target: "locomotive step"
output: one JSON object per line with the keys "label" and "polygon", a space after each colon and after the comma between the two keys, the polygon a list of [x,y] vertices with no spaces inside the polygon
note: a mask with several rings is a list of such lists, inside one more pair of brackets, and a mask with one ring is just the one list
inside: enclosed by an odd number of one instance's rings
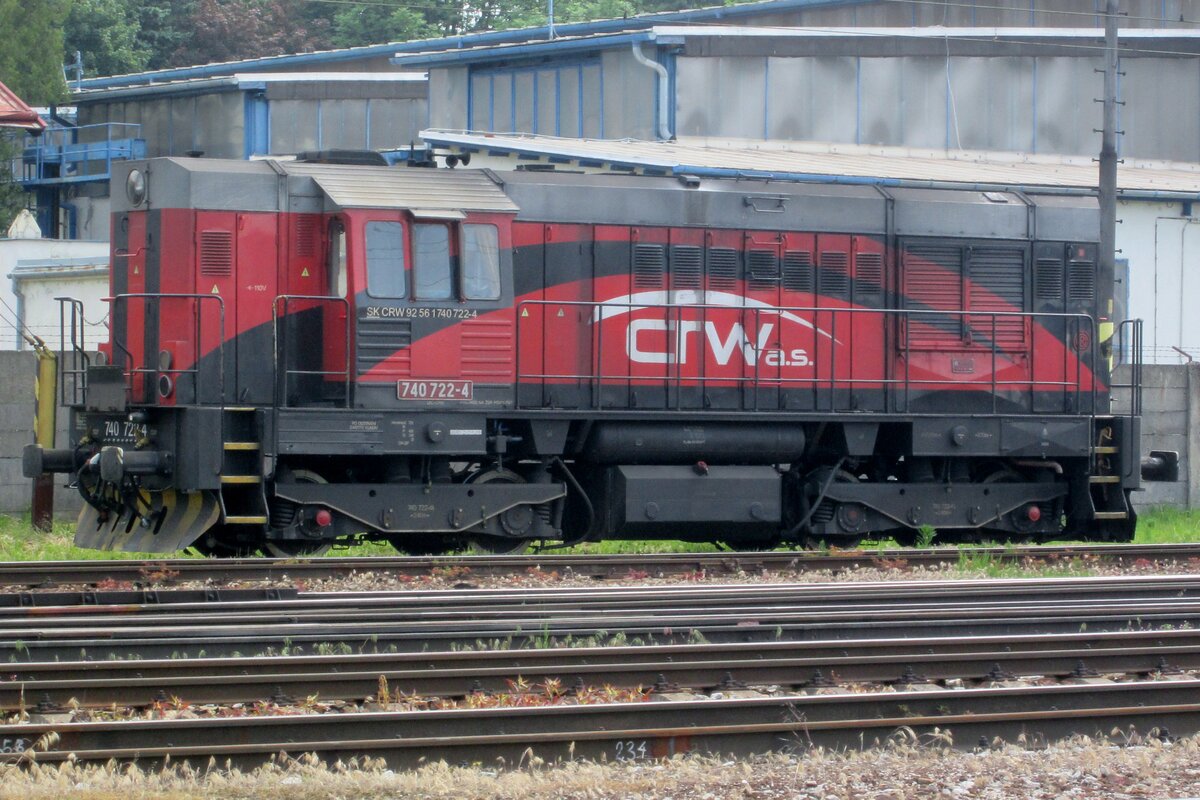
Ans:
{"label": "locomotive step", "polygon": [[262,482],[261,476],[255,475],[222,475],[219,481],[223,484],[257,484]]}
{"label": "locomotive step", "polygon": [[1097,511],[1093,513],[1093,518],[1096,520],[1119,520],[1128,519],[1128,512],[1124,511]]}
{"label": "locomotive step", "polygon": [[1092,448],[1092,452],[1096,454],[1115,454],[1118,452],[1118,448],[1114,446],[1097,446]]}
{"label": "locomotive step", "polygon": [[1089,482],[1093,484],[1115,484],[1120,483],[1120,476],[1112,475],[1093,475],[1089,477]]}
{"label": "locomotive step", "polygon": [[229,451],[252,451],[259,450],[261,446],[259,442],[237,442],[224,442],[224,450]]}
{"label": "locomotive step", "polygon": [[225,523],[230,524],[260,525],[268,523],[268,517],[264,515],[227,515],[225,518]]}

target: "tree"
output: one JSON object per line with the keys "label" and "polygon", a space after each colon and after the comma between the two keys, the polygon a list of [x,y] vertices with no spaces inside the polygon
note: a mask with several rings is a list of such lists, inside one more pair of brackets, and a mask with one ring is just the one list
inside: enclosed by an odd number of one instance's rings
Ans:
{"label": "tree", "polygon": [[63,24],[69,9],[69,0],[0,0],[0,71],[0,80],[30,105],[45,105],[62,101],[68,97],[60,59],[63,49]]}
{"label": "tree", "polygon": [[324,20],[315,21],[313,29],[298,23],[302,16],[297,9],[297,0],[197,0],[187,25],[192,33],[171,57],[175,64],[202,64],[308,51],[318,47],[327,24]]}
{"label": "tree", "polygon": [[141,37],[141,21],[137,6],[129,0],[74,0],[65,24],[65,48],[64,61],[70,64],[76,51],[81,52],[86,76],[115,75],[145,70],[151,54],[150,48]]}

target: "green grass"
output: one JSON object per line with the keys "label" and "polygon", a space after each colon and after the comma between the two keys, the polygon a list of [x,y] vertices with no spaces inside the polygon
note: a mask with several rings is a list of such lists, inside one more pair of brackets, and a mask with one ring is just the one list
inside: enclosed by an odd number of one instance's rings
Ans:
{"label": "green grass", "polygon": [[[0,515],[0,561],[22,561],[143,559],[173,557],[188,557],[188,553],[156,554],[99,551],[77,548],[73,544],[74,522],[57,522],[50,534],[33,530],[27,515],[23,518]],[[1172,508],[1158,508],[1144,511],[1140,516],[1135,542],[1142,543],[1200,542],[1200,510],[1184,510]],[[586,555],[607,554],[642,554],[684,552],[714,552],[721,549],[715,544],[668,541],[606,541],[547,551],[553,553]],[[373,542],[331,550],[329,556],[396,556],[396,551],[385,543]],[[973,568],[986,574],[1010,569],[1003,565],[978,563]],[[963,568],[972,567],[970,559],[964,556]],[[997,572],[996,577],[1006,577],[1010,575]],[[884,542],[883,547],[894,547],[890,542]],[[864,545],[864,549],[875,549],[874,545]]]}

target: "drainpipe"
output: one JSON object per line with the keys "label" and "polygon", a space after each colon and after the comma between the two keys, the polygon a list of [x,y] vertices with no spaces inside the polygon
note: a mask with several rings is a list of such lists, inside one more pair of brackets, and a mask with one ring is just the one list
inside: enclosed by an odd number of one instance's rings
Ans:
{"label": "drainpipe", "polygon": [[668,105],[669,101],[668,92],[668,73],[666,67],[646,57],[641,49],[640,42],[634,41],[632,45],[632,52],[635,59],[638,63],[653,70],[657,73],[658,98],[658,119],[657,124],[658,136],[661,140],[668,141],[673,138],[668,123]]}

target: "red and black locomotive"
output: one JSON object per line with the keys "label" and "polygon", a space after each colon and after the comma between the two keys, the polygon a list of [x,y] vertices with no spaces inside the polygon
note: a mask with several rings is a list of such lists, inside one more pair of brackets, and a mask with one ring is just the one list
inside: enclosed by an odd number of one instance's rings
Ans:
{"label": "red and black locomotive", "polygon": [[1140,483],[1137,375],[1120,414],[1112,406],[1112,359],[1138,360],[1137,323],[1111,320],[1113,277],[1097,267],[1095,198],[1015,192],[517,171],[166,158],[114,165],[110,339],[91,360],[79,340],[64,376],[72,420],[69,448],[26,451],[26,472],[70,472],[87,502],[75,541],[87,547],[165,552],[191,546],[208,553],[304,554],[356,537],[387,539],[403,552],[430,553],[467,545],[507,552],[533,541],[570,543],[605,538],[673,538],[753,547],[822,541],[843,547],[869,535],[911,542],[932,528],[942,540],[1086,538],[1127,541],[1135,528],[1129,495]]}

